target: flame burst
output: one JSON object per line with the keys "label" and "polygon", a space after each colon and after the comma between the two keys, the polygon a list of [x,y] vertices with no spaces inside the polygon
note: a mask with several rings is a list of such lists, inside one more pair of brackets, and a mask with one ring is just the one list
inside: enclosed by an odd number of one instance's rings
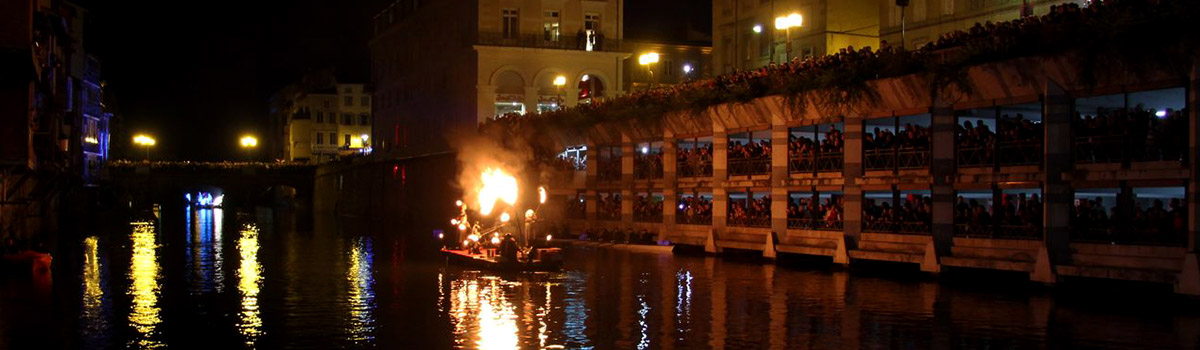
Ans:
{"label": "flame burst", "polygon": [[497,201],[502,201],[507,204],[512,205],[516,203],[518,195],[518,188],[516,179],[502,170],[497,168],[486,168],[481,177],[482,186],[479,191],[478,197],[481,215],[489,215],[492,211]]}
{"label": "flame burst", "polygon": [[547,193],[545,187],[538,187],[539,202],[540,204],[544,204],[546,202],[547,198]]}

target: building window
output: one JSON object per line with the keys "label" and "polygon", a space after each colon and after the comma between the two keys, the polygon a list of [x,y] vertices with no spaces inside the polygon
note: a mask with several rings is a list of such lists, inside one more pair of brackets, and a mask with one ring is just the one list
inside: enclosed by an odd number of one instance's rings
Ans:
{"label": "building window", "polygon": [[353,100],[352,96],[348,96],[344,97],[344,106],[353,106]]}
{"label": "building window", "polygon": [[344,134],[344,145],[349,146],[351,143],[351,135],[349,134]]}
{"label": "building window", "polygon": [[560,15],[558,11],[545,11],[543,29],[544,35],[543,40],[550,42],[558,42],[561,34],[560,22]]}
{"label": "building window", "polygon": [[317,113],[316,123],[323,123],[324,121],[324,116],[323,112],[319,111]]}
{"label": "building window", "polygon": [[370,97],[368,96],[362,96],[360,101],[360,105],[364,107],[366,107],[370,105]]}
{"label": "building window", "polygon": [[943,7],[942,15],[952,15],[954,14],[955,6],[955,2],[957,1],[949,0],[944,0],[942,1]]}
{"label": "building window", "polygon": [[674,68],[673,61],[671,60],[666,60],[665,63],[663,70],[665,71],[665,76],[673,76],[674,74]]}
{"label": "building window", "polygon": [[502,30],[503,38],[508,39],[512,39],[517,37],[519,32],[519,9],[507,8],[502,10]]}
{"label": "building window", "polygon": [[329,108],[330,106],[330,102],[328,101],[323,101],[323,104],[325,108]]}
{"label": "building window", "polygon": [[316,144],[321,145],[324,143],[324,135],[325,134],[317,132],[319,133],[316,133]]}
{"label": "building window", "polygon": [[343,114],[342,123],[344,125],[353,125],[352,120],[352,115],[348,114]]}
{"label": "building window", "polygon": [[498,102],[500,101],[494,103],[494,112],[497,117],[512,113],[523,115],[527,112],[524,104],[519,102]]}
{"label": "building window", "polygon": [[367,114],[364,114],[360,115],[360,125],[361,125],[365,126],[369,124],[369,117]]}
{"label": "building window", "polygon": [[584,29],[586,41],[585,49],[588,51],[593,51],[599,45],[604,45],[598,41],[600,41],[604,38],[600,28],[601,24],[599,14],[591,13],[584,15]]}

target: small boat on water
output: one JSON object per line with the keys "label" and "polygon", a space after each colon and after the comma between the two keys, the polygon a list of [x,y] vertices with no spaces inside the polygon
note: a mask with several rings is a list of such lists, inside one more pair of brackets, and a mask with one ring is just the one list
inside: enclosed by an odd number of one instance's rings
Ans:
{"label": "small boat on water", "polygon": [[28,250],[17,253],[7,254],[3,254],[0,260],[0,266],[3,266],[5,271],[21,274],[28,272],[33,275],[37,275],[49,272],[54,258],[48,253]]}
{"label": "small boat on water", "polygon": [[500,256],[492,249],[483,250],[478,254],[474,254],[467,250],[447,249],[442,249],[441,253],[449,263],[477,269],[506,272],[544,272],[561,270],[563,260],[560,248],[540,248],[533,251],[530,257],[526,260],[519,259],[515,261],[501,261]]}

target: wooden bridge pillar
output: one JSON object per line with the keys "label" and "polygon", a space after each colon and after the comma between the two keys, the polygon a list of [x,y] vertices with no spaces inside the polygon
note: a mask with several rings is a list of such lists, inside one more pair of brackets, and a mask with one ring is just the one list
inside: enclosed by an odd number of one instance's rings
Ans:
{"label": "wooden bridge pillar", "polygon": [[586,159],[585,182],[586,186],[585,199],[585,229],[592,228],[597,219],[598,203],[599,198],[597,189],[600,152],[598,145],[594,140],[588,139],[586,143],[589,153]]}
{"label": "wooden bridge pillar", "polygon": [[664,136],[662,151],[663,181],[663,211],[662,216],[663,220],[663,224],[658,236],[658,241],[664,241],[668,239],[668,232],[673,232],[675,224],[676,206],[678,205],[677,174],[677,141],[672,133],[668,130]]}
{"label": "wooden bridge pillar", "polygon": [[1062,86],[1047,78],[1045,88],[1043,121],[1044,127],[1044,181],[1043,185],[1044,201],[1044,233],[1043,240],[1049,265],[1047,273],[1035,274],[1034,279],[1042,282],[1053,283],[1053,266],[1069,263],[1071,259],[1069,241],[1070,218],[1068,214],[1073,204],[1073,191],[1068,181],[1062,179],[1070,174],[1073,169],[1071,127],[1071,121],[1073,113],[1073,101]]}
{"label": "wooden bridge pillar", "polygon": [[621,148],[621,172],[620,191],[621,197],[620,227],[626,229],[631,228],[633,221],[633,204],[635,200],[633,191],[634,177],[634,159],[637,151],[635,143],[628,136],[623,134]]}
{"label": "wooden bridge pillar", "polygon": [[[713,166],[712,189],[713,196],[712,205],[712,213],[711,238],[714,242],[722,236],[726,229],[729,198],[727,189],[725,188],[728,175],[728,133],[719,125],[714,122],[713,147]],[[713,247],[705,248],[710,253],[720,252],[719,243]]]}
{"label": "wooden bridge pillar", "polygon": [[932,198],[932,237],[937,258],[950,255],[954,234],[954,211],[955,193],[953,185],[955,176],[957,172],[955,155],[955,133],[956,119],[952,106],[940,96],[935,96],[933,105],[931,109],[931,173],[933,180],[931,188]]}
{"label": "wooden bridge pillar", "polygon": [[766,239],[770,241],[765,245],[763,255],[774,259],[776,254],[774,250],[777,245],[771,244],[773,240],[787,237],[788,173],[788,127],[783,125],[782,118],[776,117],[772,119],[771,140],[771,178],[770,182],[771,204],[771,232]]}
{"label": "wooden bridge pillar", "polygon": [[[844,179],[843,216],[844,242],[847,251],[857,248],[858,239],[862,231],[862,209],[863,194],[860,181],[864,173],[863,160],[863,138],[864,134],[863,118],[859,116],[846,116],[844,120],[844,160],[843,175]],[[835,263],[848,264],[849,260],[848,256],[834,256]]]}
{"label": "wooden bridge pillar", "polygon": [[1192,295],[1200,295],[1200,263],[1197,256],[1200,251],[1200,210],[1200,114],[1197,110],[1200,105],[1200,60],[1195,60],[1193,64],[1188,85],[1187,95],[1189,145],[1186,162],[1191,171],[1187,188],[1187,207],[1189,219],[1187,225],[1187,251],[1184,261],[1184,265],[1176,289],[1177,293]]}

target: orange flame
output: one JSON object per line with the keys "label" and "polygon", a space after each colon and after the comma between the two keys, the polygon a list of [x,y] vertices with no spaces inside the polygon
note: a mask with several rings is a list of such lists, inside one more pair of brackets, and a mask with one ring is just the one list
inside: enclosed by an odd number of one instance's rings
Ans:
{"label": "orange flame", "polygon": [[502,201],[507,204],[512,205],[516,203],[518,195],[518,188],[516,179],[502,170],[497,168],[487,168],[482,174],[481,178],[482,186],[479,191],[478,198],[480,206],[480,213],[483,215],[489,215],[492,211],[497,201]]}

